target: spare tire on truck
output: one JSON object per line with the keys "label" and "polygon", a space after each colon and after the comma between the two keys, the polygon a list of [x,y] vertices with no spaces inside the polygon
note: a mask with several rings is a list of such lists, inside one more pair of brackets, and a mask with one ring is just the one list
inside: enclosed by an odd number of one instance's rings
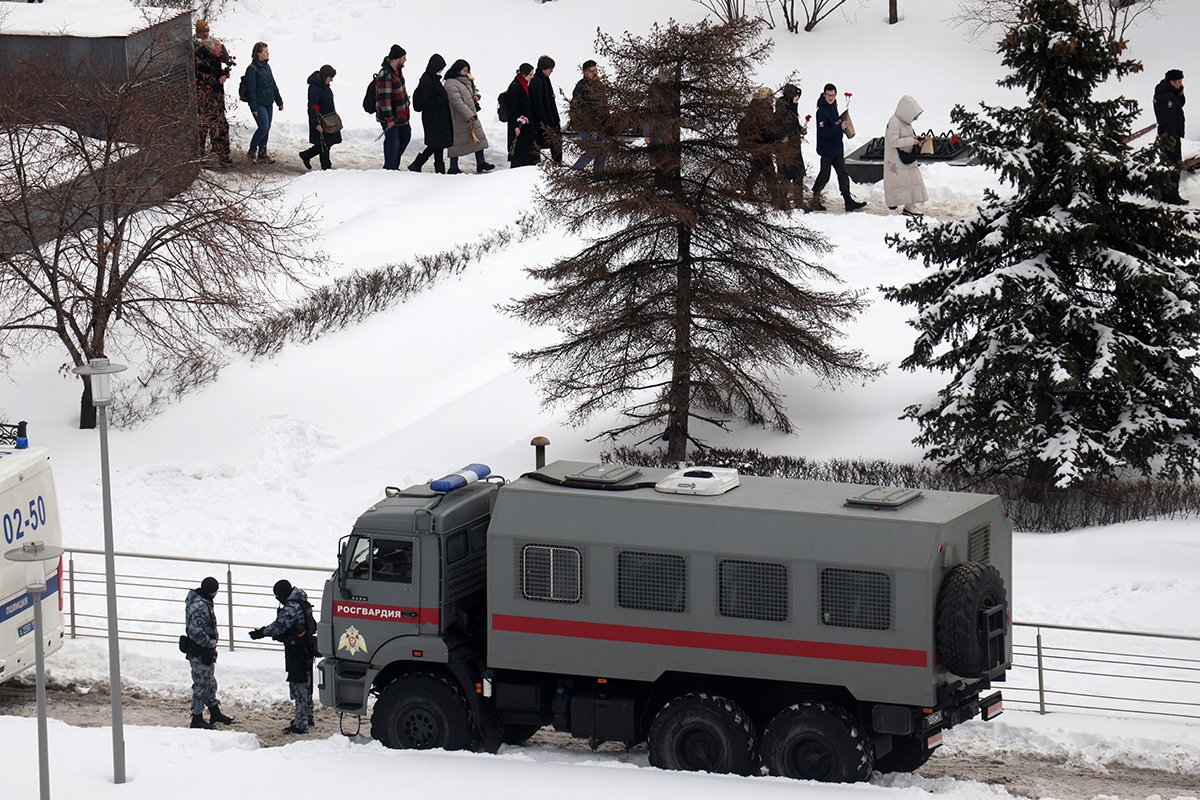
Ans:
{"label": "spare tire on truck", "polygon": [[936,611],[936,628],[937,644],[943,666],[952,673],[965,678],[981,678],[995,665],[989,655],[989,640],[984,611],[1002,605],[1007,613],[1007,597],[1003,579],[995,565],[979,562],[964,562],[953,567],[943,580],[938,595]]}

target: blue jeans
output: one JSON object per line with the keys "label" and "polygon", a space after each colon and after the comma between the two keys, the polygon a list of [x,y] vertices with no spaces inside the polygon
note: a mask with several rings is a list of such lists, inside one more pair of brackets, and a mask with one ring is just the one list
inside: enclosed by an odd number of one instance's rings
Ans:
{"label": "blue jeans", "polygon": [[[485,156],[483,150],[479,150],[474,153],[477,166],[479,166],[485,163]],[[459,157],[450,157],[450,170],[458,170],[458,161]]]}
{"label": "blue jeans", "polygon": [[583,152],[572,166],[573,169],[583,169],[594,160],[595,164],[594,169],[596,173],[604,170],[605,158],[602,152],[597,149],[590,150],[588,146],[589,142],[604,143],[607,139],[601,134],[587,131],[579,133],[579,137]]}
{"label": "blue jeans", "polygon": [[272,120],[273,106],[268,105],[257,107],[257,114],[254,118],[258,127],[252,137],[249,148],[249,153],[262,155],[266,153],[267,143]]}
{"label": "blue jeans", "polygon": [[401,157],[411,139],[411,128],[410,124],[394,125],[390,128],[381,122],[384,132],[384,170],[398,170]]}

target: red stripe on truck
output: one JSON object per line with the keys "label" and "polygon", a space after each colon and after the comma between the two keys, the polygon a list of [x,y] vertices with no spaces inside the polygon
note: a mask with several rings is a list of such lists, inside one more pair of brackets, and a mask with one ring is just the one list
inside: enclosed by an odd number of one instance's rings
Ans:
{"label": "red stripe on truck", "polygon": [[926,651],[870,646],[854,645],[718,633],[698,632],[528,617],[502,614],[492,614],[492,628],[499,631],[611,641],[763,654],[925,668],[929,664]]}
{"label": "red stripe on truck", "polygon": [[333,601],[333,616],[356,619],[365,619],[413,624],[438,624],[440,617],[439,608],[399,607],[339,601]]}

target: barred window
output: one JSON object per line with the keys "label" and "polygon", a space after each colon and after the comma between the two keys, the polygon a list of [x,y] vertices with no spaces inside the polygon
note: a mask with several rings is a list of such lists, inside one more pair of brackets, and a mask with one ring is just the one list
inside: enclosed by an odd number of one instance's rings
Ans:
{"label": "barred window", "polygon": [[576,603],[581,600],[582,572],[582,562],[579,550],[567,547],[542,545],[526,545],[522,550],[522,594],[526,599],[555,602]]}
{"label": "barred window", "polygon": [[626,551],[618,553],[617,568],[617,604],[621,608],[680,613],[687,610],[687,565],[683,556],[671,554],[645,552]]}
{"label": "barred window", "polygon": [[787,620],[790,606],[789,595],[788,573],[786,565],[777,563],[722,560],[718,567],[718,611],[721,616],[779,622]]}
{"label": "barred window", "polygon": [[821,569],[820,586],[820,620],[823,625],[876,630],[886,630],[892,627],[892,592],[891,577],[886,573],[835,568]]}

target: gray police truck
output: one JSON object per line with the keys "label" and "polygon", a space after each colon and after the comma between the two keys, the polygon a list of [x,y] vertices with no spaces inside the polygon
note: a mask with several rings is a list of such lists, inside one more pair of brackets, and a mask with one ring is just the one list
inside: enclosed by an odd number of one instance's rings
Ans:
{"label": "gray police truck", "polygon": [[325,587],[319,626],[321,702],[346,715],[370,718],[371,735],[387,747],[497,750],[502,743],[522,743],[546,724],[589,742],[646,743],[651,764],[662,768],[838,781],[865,780],[873,771],[910,771],[925,763],[947,729],[974,717],[994,718],[1004,706],[995,685],[1010,667],[1011,524],[997,496],[741,476],[731,469],[699,467],[675,471],[559,460],[507,483],[477,464],[457,476],[401,490],[390,486],[340,543],[338,568]]}

